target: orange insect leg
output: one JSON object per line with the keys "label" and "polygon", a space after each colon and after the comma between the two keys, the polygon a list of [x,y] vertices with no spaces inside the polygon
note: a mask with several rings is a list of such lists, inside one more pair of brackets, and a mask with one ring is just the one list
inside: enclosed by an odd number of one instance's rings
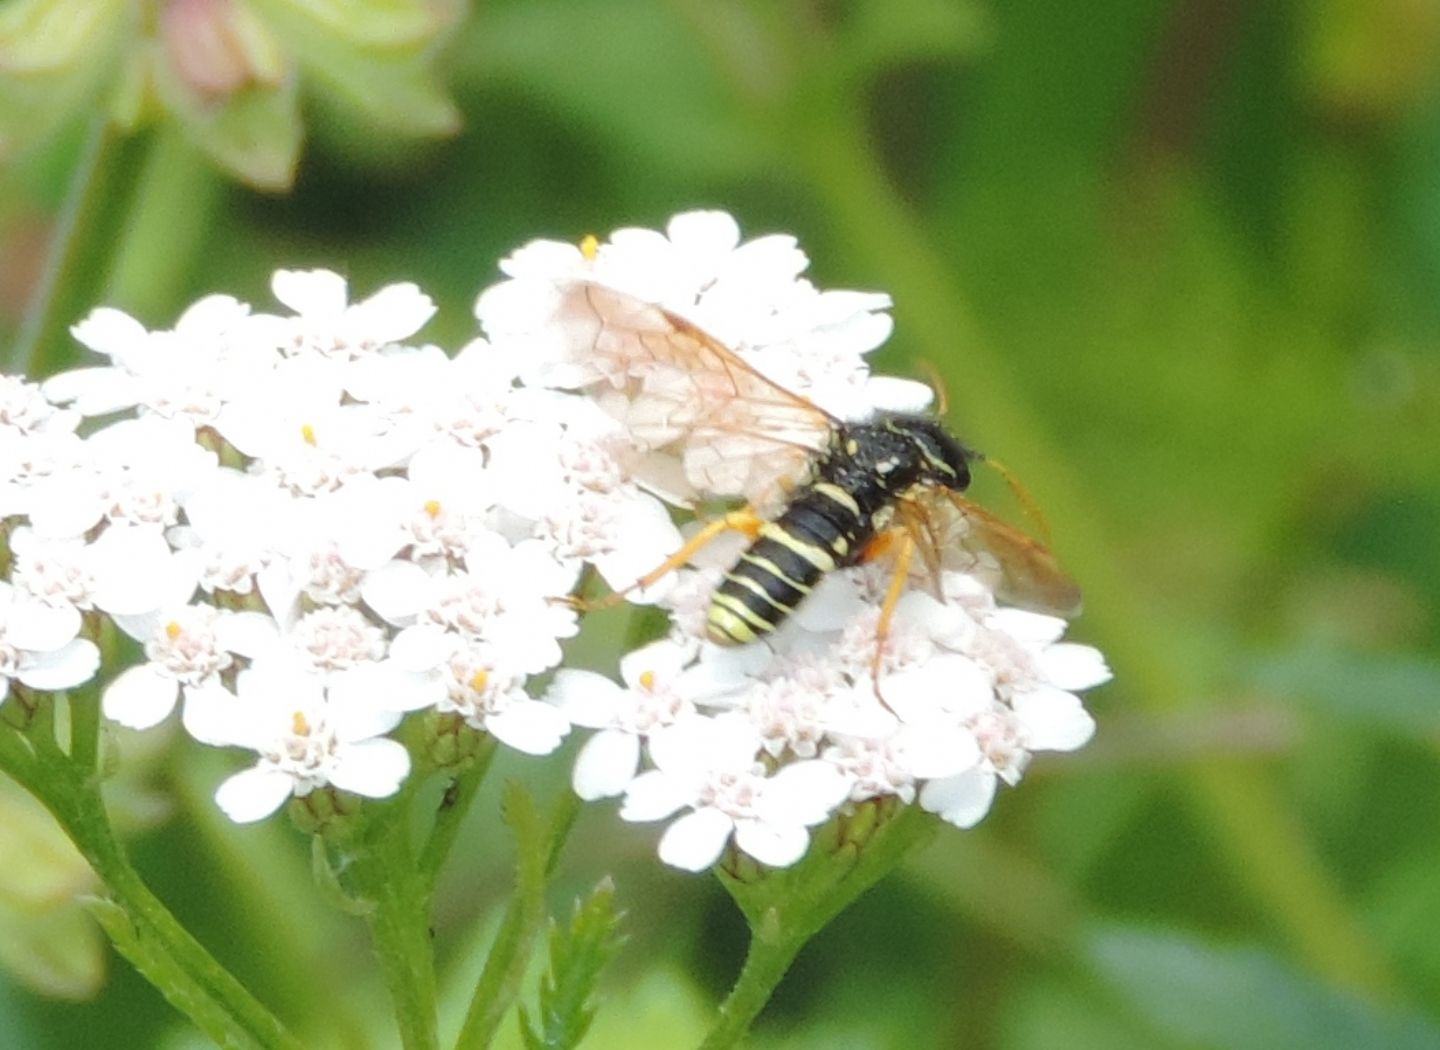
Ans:
{"label": "orange insect leg", "polygon": [[[888,636],[898,602],[905,592],[911,566],[917,547],[914,537],[906,528],[894,528],[881,535],[888,536],[885,546],[886,551],[892,548],[896,551],[892,577],[883,602],[876,630],[875,653],[872,664],[872,679],[877,698],[883,702],[879,682],[884,644]],[[871,545],[867,545],[867,555],[873,545],[873,540]]]}
{"label": "orange insect leg", "polygon": [[765,520],[748,508],[727,513],[707,524],[681,547],[656,567],[625,588],[597,600],[587,600],[575,597],[566,600],[574,607],[583,611],[607,608],[619,603],[630,592],[646,588],[687,563],[697,553],[724,532],[737,530],[752,539],[757,536]]}

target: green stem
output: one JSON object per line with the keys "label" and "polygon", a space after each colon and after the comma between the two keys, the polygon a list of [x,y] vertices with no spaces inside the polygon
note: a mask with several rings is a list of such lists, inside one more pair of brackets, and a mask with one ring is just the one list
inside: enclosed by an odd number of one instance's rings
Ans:
{"label": "green stem", "polygon": [[[0,729],[0,767],[47,807],[105,884],[110,898],[135,934],[132,944],[143,943],[146,974],[161,970],[174,976],[174,983],[160,984],[160,990],[208,1036],[222,1045],[240,1045],[268,1050],[300,1050],[300,1045],[275,1016],[196,941],[146,885],[129,862],[111,826],[94,775],[70,763],[54,761],[58,753],[42,747],[12,731]],[[107,932],[116,928],[106,922]]]}
{"label": "green stem", "polygon": [[517,885],[472,996],[454,1050],[483,1050],[489,1046],[519,992],[535,941],[545,922],[544,893],[546,878],[554,866],[579,810],[580,799],[567,789],[562,791],[547,826],[541,822],[529,797],[512,784],[505,797],[505,817],[517,840]]}
{"label": "green stem", "polygon": [[93,684],[71,691],[67,694],[70,734],[69,758],[83,774],[90,775],[96,772],[99,759],[100,701],[99,690]]}
{"label": "green stem", "polygon": [[493,737],[486,736],[469,765],[454,777],[436,814],[434,823],[420,855],[417,874],[428,895],[432,897],[439,873],[452,848],[455,839],[496,754],[498,743]]}
{"label": "green stem", "polygon": [[68,356],[68,329],[95,300],[117,251],[120,232],[144,145],[143,137],[124,138],[110,127],[108,115],[101,110],[93,118],[55,223],[39,280],[26,307],[8,367],[32,376],[57,370]]}
{"label": "green stem", "polygon": [[938,820],[915,806],[902,806],[895,798],[861,803],[849,814],[835,819],[817,832],[805,857],[791,869],[766,870],[736,852],[720,873],[722,881],[747,918],[752,939],[741,974],[717,1014],[716,1021],[699,1050],[724,1050],[739,1043],[772,995],[802,947],[828,923],[895,868],[935,831]]}
{"label": "green stem", "polygon": [[337,843],[341,852],[350,854],[334,865],[348,891],[367,905],[364,912],[381,972],[392,998],[404,1050],[434,1050],[438,1045],[434,959],[429,923],[429,893],[418,872],[408,840],[409,822],[404,818],[412,811],[413,791],[408,789],[387,803],[364,803],[357,819],[361,822],[354,843]]}
{"label": "green stem", "polygon": [[773,943],[754,936],[751,941],[742,971],[726,1000],[718,1009],[715,1023],[700,1046],[700,1050],[725,1050],[740,1043],[763,1008],[769,1001],[803,944],[801,940]]}
{"label": "green stem", "polygon": [[195,280],[196,258],[214,227],[214,213],[223,201],[225,184],[221,173],[184,135],[175,121],[166,121],[154,130],[152,146],[138,175],[125,226],[123,250],[117,254],[103,291],[105,301],[121,305],[139,316],[166,316],[190,289]]}

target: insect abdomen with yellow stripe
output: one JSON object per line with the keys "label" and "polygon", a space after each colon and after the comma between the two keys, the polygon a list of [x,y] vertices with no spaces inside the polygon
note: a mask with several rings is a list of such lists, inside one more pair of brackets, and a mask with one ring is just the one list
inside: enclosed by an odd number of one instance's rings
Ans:
{"label": "insect abdomen with yellow stripe", "polygon": [[798,491],[779,518],[760,527],[757,538],[716,590],[708,615],[708,637],[720,644],[745,644],[778,628],[827,572],[857,564],[897,500],[917,486],[937,487],[960,493],[969,485],[968,460],[974,456],[931,418],[894,414],[873,423],[840,426],[814,467],[815,480]]}

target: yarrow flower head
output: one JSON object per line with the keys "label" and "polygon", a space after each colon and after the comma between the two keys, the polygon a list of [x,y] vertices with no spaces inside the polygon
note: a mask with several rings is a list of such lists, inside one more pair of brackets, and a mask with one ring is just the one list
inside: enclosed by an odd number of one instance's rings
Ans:
{"label": "yarrow flower head", "polygon": [[[889,479],[901,460],[877,454],[853,473],[872,487],[822,475],[821,465],[855,453],[840,436],[888,419],[918,420],[933,396],[925,385],[872,375],[865,358],[892,330],[885,294],[819,290],[803,275],[809,261],[788,235],[743,240],[735,220],[720,211],[677,215],[663,232],[629,229],[574,245],[538,240],[515,251],[475,306],[483,334],[452,355],[415,339],[436,308],[414,284],[394,284],[356,301],[343,278],[323,270],[274,274],[275,314],[218,294],[198,301],[168,330],[150,331],[120,311],[100,307],[72,331],[101,361],[44,381],[0,380],[0,497],[9,572],[0,586],[0,695],[80,688],[95,677],[102,617],[134,641],[143,658],[107,680],[99,702],[109,720],[145,729],[175,717],[199,743],[248,750],[254,765],[221,784],[216,801],[234,820],[259,820],[290,799],[330,788],[372,798],[394,794],[419,758],[388,734],[419,712],[437,732],[483,733],[527,755],[552,753],[576,725],[592,732],[579,750],[572,781],[582,799],[618,798],[624,821],[667,821],[660,858],[699,871],[735,850],[776,868],[800,859],[817,824],[875,798],[916,804],[963,828],[983,818],[1001,784],[1018,784],[1033,752],[1079,748],[1095,728],[1077,694],[1110,677],[1097,650],[1062,641],[1064,618],[1016,605],[1004,555],[982,542],[1000,526],[963,504],[929,499],[946,478]],[[617,660],[615,676],[563,666],[593,594],[606,588],[662,626]],[[808,540],[786,512],[807,492],[828,507]]]}
{"label": "yarrow flower head", "polygon": [[[524,359],[519,375],[528,384],[584,395],[621,426],[629,447],[611,454],[630,482],[685,511],[718,498],[745,502],[733,526],[762,537],[742,571],[732,571],[745,545],[692,543],[667,563],[677,544],[651,548],[649,572],[627,599],[659,602],[672,618],[669,636],[622,657],[619,684],[594,672],[561,670],[547,694],[575,724],[596,730],[577,757],[573,786],[584,799],[623,795],[623,820],[674,820],[661,839],[661,858],[682,868],[706,868],[732,846],[769,866],[786,866],[805,853],[810,828],[845,808],[891,795],[967,828],[985,816],[999,783],[1017,784],[1033,752],[1079,748],[1095,729],[1076,692],[1107,681],[1110,673],[1096,649],[1060,642],[1065,619],[1008,605],[1007,565],[985,543],[987,535],[1048,573],[1048,554],[953,500],[930,501],[922,536],[895,511],[901,495],[914,515],[941,482],[887,488],[882,476],[899,461],[876,455],[871,490],[888,496],[862,508],[840,475],[823,474],[821,462],[857,453],[834,444],[845,426],[916,418],[933,396],[920,384],[872,375],[864,358],[891,332],[883,294],[821,291],[802,276],[808,261],[789,236],[743,241],[733,219],[722,212],[677,215],[664,232],[628,229],[576,246],[537,240],[500,263],[508,279],[482,293],[475,311],[493,347]],[[845,529],[899,540],[909,553],[871,559],[846,547]],[[808,525],[780,515],[808,491],[826,520]],[[1030,603],[1059,609],[1074,600],[1067,583],[1055,583],[1055,601]],[[700,516],[703,542],[729,522]],[[623,562],[632,570],[646,563],[637,552]],[[674,583],[657,597],[652,586],[673,576]]]}
{"label": "yarrow flower head", "polygon": [[575,409],[584,401],[519,387],[514,363],[479,340],[452,360],[435,347],[408,344],[435,309],[414,284],[392,285],[356,303],[334,273],[279,271],[272,282],[275,295],[291,312],[263,313],[226,296],[209,296],[185,312],[173,329],[152,332],[119,311],[102,307],[74,327],[74,335],[105,362],[53,377],[40,386],[9,379],[0,391],[0,452],[12,468],[3,492],[11,567],[0,604],[0,689],[54,690],[82,686],[98,669],[93,617],[105,615],[139,644],[143,659],[108,682],[100,702],[109,719],[133,728],[155,727],[180,707],[182,725],[201,743],[252,750],[258,765],[224,784],[217,800],[237,820],[259,819],[284,801],[328,786],[370,797],[394,793],[412,765],[405,747],[385,736],[409,713],[430,709],[536,755],[555,750],[571,727],[557,706],[536,699],[527,683],[558,665],[578,615],[563,603],[585,561],[551,538],[573,492],[612,478],[609,494],[628,526],[643,518],[662,547],[677,536],[658,499],[642,492],[596,450],[577,468],[576,455],[519,458],[510,451],[521,428],[552,450],[597,440]]}

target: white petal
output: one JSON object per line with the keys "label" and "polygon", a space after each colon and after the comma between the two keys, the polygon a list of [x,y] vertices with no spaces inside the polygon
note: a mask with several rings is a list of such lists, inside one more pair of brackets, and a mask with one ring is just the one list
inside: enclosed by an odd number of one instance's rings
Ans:
{"label": "white petal", "polygon": [[436,624],[421,624],[402,629],[394,639],[389,650],[389,657],[398,667],[408,671],[425,671],[439,667],[447,661],[456,650],[456,637]]}
{"label": "white petal", "polygon": [[775,868],[787,867],[802,859],[808,847],[810,836],[803,825],[772,824],[764,821],[741,820],[736,822],[735,831],[736,844],[741,850],[762,863]]}
{"label": "white petal", "polygon": [[345,309],[348,293],[345,279],[328,270],[319,269],[308,271],[277,270],[272,276],[271,289],[276,299],[297,313],[329,315],[338,314]]}
{"label": "white petal", "polygon": [[[373,669],[362,669],[355,675],[340,679],[330,693],[328,717],[338,739],[350,743],[361,742],[388,732],[401,722],[404,713],[390,706],[383,700],[376,699],[371,684],[364,681],[368,676],[365,672]],[[382,680],[384,676],[375,675]]]}
{"label": "white petal", "polygon": [[1095,730],[1095,720],[1084,708],[1077,696],[1063,690],[1043,686],[1012,697],[1012,707],[1025,729],[1024,743],[1027,748],[1038,750],[1070,751],[1081,747],[1091,739]]}
{"label": "white petal", "polygon": [[362,584],[361,593],[365,602],[377,615],[396,626],[408,626],[431,592],[431,578],[423,569],[411,562],[395,560],[367,573]]}
{"label": "white petal", "polygon": [[734,827],[732,819],[717,809],[707,807],[681,817],[672,823],[661,838],[658,848],[658,855],[663,862],[682,869],[697,872],[707,869],[718,860]]}
{"label": "white petal", "polygon": [[885,702],[904,722],[925,722],[943,710],[964,709],[964,705],[949,703],[953,699],[971,698],[970,709],[974,710],[989,702],[991,697],[990,678],[972,661],[960,655],[941,655],[901,672],[885,675],[880,683]]}
{"label": "white petal", "polygon": [[159,671],[149,663],[127,669],[110,684],[103,695],[102,710],[106,717],[128,727],[138,729],[150,728],[165,719],[174,708],[179,692],[179,684],[174,678]]}
{"label": "white petal", "polygon": [[602,730],[587,741],[577,756],[572,776],[572,785],[577,795],[586,801],[622,795],[636,775],[640,754],[639,738],[633,734],[617,730]]}
{"label": "white petal", "polygon": [[98,647],[87,639],[75,639],[58,649],[26,658],[15,677],[31,688],[49,691],[69,688],[87,681],[94,676],[99,667],[100,659]]}
{"label": "white petal", "polygon": [[758,732],[745,714],[735,712],[712,717],[694,715],[658,730],[649,737],[649,755],[658,768],[675,777],[686,779],[703,776],[706,770],[727,771],[748,770],[762,744]]}
{"label": "white petal", "polygon": [[997,782],[995,775],[987,770],[976,768],[953,777],[927,782],[920,791],[920,803],[925,810],[937,813],[946,821],[962,828],[974,827],[986,815],[994,798]]}
{"label": "white petal", "polygon": [[620,814],[621,819],[632,822],[643,822],[663,819],[694,800],[692,791],[687,790],[688,785],[659,771],[653,770],[641,774],[630,781],[626,788]]}
{"label": "white petal", "polygon": [[329,779],[334,786],[366,797],[379,798],[395,794],[410,770],[410,756],[405,747],[396,741],[384,738],[359,741],[341,747],[337,755],[337,763],[330,772]]}
{"label": "white petal", "polygon": [[[94,308],[84,319],[71,327],[72,336],[90,349],[113,358],[119,358],[145,344],[148,332],[139,321],[117,309],[106,307]],[[45,392],[47,397],[53,396],[47,386]]]}
{"label": "white petal", "polygon": [[4,627],[4,639],[7,644],[19,649],[37,652],[45,652],[58,649],[76,637],[81,627],[80,613],[71,606],[55,607],[46,603],[19,598],[10,608]]}
{"label": "white petal", "polygon": [[592,671],[576,669],[559,669],[546,693],[546,700],[555,705],[572,724],[588,728],[605,728],[614,721],[627,695],[623,688],[605,676]]}
{"label": "white petal", "polygon": [[294,781],[289,775],[266,766],[258,766],[234,775],[221,784],[215,795],[216,804],[236,823],[247,823],[257,821],[271,814],[283,804],[292,792]]}
{"label": "white petal", "polygon": [[1013,608],[999,608],[985,617],[985,627],[1002,632],[1030,645],[1048,645],[1063,637],[1068,622],[1061,618]]}
{"label": "white petal", "polygon": [[1039,661],[1044,675],[1049,683],[1062,689],[1079,690],[1099,685],[1111,680],[1112,674],[1099,650],[1092,647],[1073,643],[1060,643],[1049,647],[1040,654]]}
{"label": "white petal", "polygon": [[872,375],[866,380],[865,395],[874,409],[885,412],[914,413],[924,412],[934,400],[935,392],[928,384],[892,376]]}
{"label": "white petal", "polygon": [[237,745],[246,746],[256,741],[257,730],[236,697],[218,683],[210,683],[204,686],[183,689],[182,724],[191,737],[202,743],[213,746]]}
{"label": "white petal", "polygon": [[819,760],[806,760],[792,763],[784,767],[766,781],[756,808],[763,820],[780,824],[813,825],[823,822],[849,795],[850,779],[831,763]]}
{"label": "white petal", "polygon": [[896,736],[895,745],[899,760],[905,771],[918,779],[944,778],[956,775],[976,766],[981,758],[981,752],[973,734],[959,725],[931,723],[907,726]]}
{"label": "white petal", "polygon": [[668,223],[666,231],[671,242],[678,248],[697,259],[717,258],[729,253],[739,244],[740,230],[736,221],[729,213],[719,210],[698,210],[675,215]]}
{"label": "white petal", "polygon": [[810,595],[799,607],[792,618],[797,625],[808,631],[819,633],[841,630],[854,619],[867,607],[853,580],[843,573],[830,573],[825,576]]}
{"label": "white petal", "polygon": [[488,731],[508,746],[528,754],[539,755],[549,754],[557,748],[570,729],[570,723],[561,712],[551,705],[540,701],[529,700],[515,703],[499,714],[487,717],[485,724]]}
{"label": "white petal", "polygon": [[176,561],[181,555],[174,555],[159,530],[141,527],[118,527],[111,525],[89,549],[95,568],[94,602],[108,613],[139,614],[171,604],[184,604],[198,581],[198,566]]}
{"label": "white petal", "polygon": [[279,640],[279,627],[274,617],[255,611],[238,611],[221,617],[216,624],[216,637],[218,646],[225,651],[253,658],[267,651]]}
{"label": "white petal", "polygon": [[351,317],[347,318],[347,326],[374,344],[398,342],[412,335],[427,323],[437,309],[432,299],[413,283],[405,282],[384,287],[367,299],[351,308]]}

